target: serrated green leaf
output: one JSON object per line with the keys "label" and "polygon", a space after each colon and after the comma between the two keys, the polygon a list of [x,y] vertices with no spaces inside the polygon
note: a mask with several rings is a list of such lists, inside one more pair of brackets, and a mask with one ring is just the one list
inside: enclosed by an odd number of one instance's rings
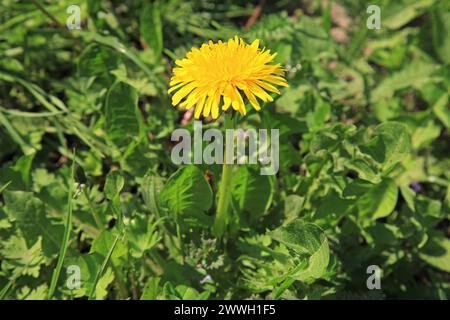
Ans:
{"label": "serrated green leaf", "polygon": [[169,214],[177,218],[181,217],[194,216],[207,210],[212,206],[212,192],[210,187],[203,174],[197,167],[190,165],[179,169],[168,179],[160,195],[160,199],[161,205],[166,207],[169,211]]}
{"label": "serrated green leaf", "polygon": [[150,249],[157,244],[160,239],[159,233],[156,229],[158,222],[153,221],[153,219],[149,218],[136,218],[130,223],[129,227],[128,238],[129,250],[132,257],[137,258],[141,258],[146,251]]}
{"label": "serrated green leaf", "polygon": [[39,237],[42,237],[42,249],[46,257],[50,258],[51,257],[58,252],[60,245],[60,240],[62,236],[63,230],[62,226],[53,224],[51,220],[46,215],[45,206],[42,201],[34,197],[31,192],[15,191],[5,191],[3,195],[6,203],[5,210],[8,215],[22,232],[28,246],[34,245],[38,241]]}
{"label": "serrated green leaf", "polygon": [[28,246],[24,238],[14,235],[4,242],[0,250],[3,259],[2,266],[5,270],[12,270],[15,275],[28,275],[37,278],[39,277],[40,267],[44,262],[44,256],[42,255],[41,238],[38,239],[37,242],[30,246]]}
{"label": "serrated green leaf", "polygon": [[148,208],[149,208],[150,212],[154,213],[158,217],[162,217],[159,206],[159,201],[160,193],[162,192],[164,185],[162,178],[158,176],[149,174],[145,176],[142,182],[142,188],[141,192],[145,203]]}
{"label": "serrated green leaf", "polygon": [[163,47],[163,39],[162,26],[160,5],[159,1],[152,3],[144,3],[144,7],[141,12],[140,19],[140,29],[141,35],[147,44],[149,44],[151,48],[157,57],[160,57]]}
{"label": "serrated green leaf", "polygon": [[107,199],[112,200],[118,196],[123,188],[125,182],[123,176],[117,171],[112,171],[107,175],[104,188],[104,192]]}
{"label": "serrated green leaf", "polygon": [[431,81],[431,73],[436,70],[436,65],[423,62],[415,62],[405,66],[403,69],[385,78],[372,92],[371,97],[373,102],[391,98],[397,90],[411,87],[419,89],[425,84]]}
{"label": "serrated green leaf", "polygon": [[117,82],[112,85],[107,94],[105,105],[105,123],[108,136],[116,143],[121,146],[130,141],[134,137],[139,136],[139,127],[138,116],[139,116],[137,108],[138,96],[136,90],[129,85],[122,82]]}

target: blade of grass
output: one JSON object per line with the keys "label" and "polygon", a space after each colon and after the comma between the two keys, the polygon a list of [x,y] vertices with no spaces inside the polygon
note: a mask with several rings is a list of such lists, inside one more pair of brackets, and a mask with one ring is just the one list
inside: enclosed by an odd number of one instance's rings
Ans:
{"label": "blade of grass", "polygon": [[110,260],[116,246],[120,236],[120,232],[116,237],[107,254],[102,264],[95,277],[93,285],[89,294],[89,300],[92,300],[94,296],[96,287],[101,276],[104,272]]}
{"label": "blade of grass", "polygon": [[7,294],[11,288],[15,280],[15,278],[14,278],[10,280],[6,285],[0,292],[0,300],[4,300]]}
{"label": "blade of grass", "polygon": [[1,187],[0,188],[0,195],[12,182],[13,181],[9,181],[6,183]]}
{"label": "blade of grass", "polygon": [[0,125],[2,125],[8,133],[10,135],[11,139],[15,141],[21,148],[24,153],[24,154],[28,154],[30,150],[34,150],[34,148],[25,141],[10,122],[3,114],[0,110]]}
{"label": "blade of grass", "polygon": [[[103,158],[110,148],[104,143],[99,140],[96,136],[92,134],[91,130],[78,120],[71,115],[68,109],[61,100],[56,97],[46,93],[43,89],[36,85],[9,73],[0,68],[0,76],[6,81],[14,83],[17,82],[30,92],[36,99],[39,102],[48,110],[53,113],[60,112],[68,113],[63,116],[57,115],[49,119],[54,125],[60,129],[65,129],[65,131],[71,131],[85,143],[95,152],[101,157]],[[65,145],[64,141],[60,142]],[[58,135],[62,134],[58,131]]]}
{"label": "blade of grass", "polygon": [[132,61],[135,65],[141,69],[148,77],[154,81],[156,86],[161,92],[165,92],[165,85],[163,80],[159,77],[151,70],[130,50],[117,39],[111,36],[103,36],[96,33],[88,32],[84,32],[82,36],[85,36],[87,41],[93,41],[97,43],[111,48],[122,54]]}
{"label": "blade of grass", "polygon": [[73,153],[74,154],[72,162],[71,173],[71,177],[69,182],[68,205],[68,210],[64,227],[64,233],[61,245],[60,252],[57,263],[56,268],[52,276],[50,287],[48,293],[47,299],[51,299],[53,297],[61,271],[65,257],[68,245],[72,223],[72,205],[73,189],[75,181],[75,149]]}
{"label": "blade of grass", "polygon": [[0,110],[5,113],[9,114],[13,116],[22,117],[36,118],[45,117],[49,117],[59,115],[64,113],[63,111],[47,112],[35,112],[37,113],[30,112],[26,112],[14,109],[8,109],[1,107],[0,106]]}
{"label": "blade of grass", "polygon": [[88,203],[90,209],[96,225],[99,230],[103,230],[104,228],[102,221],[102,220],[99,215],[93,204],[91,197],[90,197],[88,187],[84,188],[84,195],[88,202]]}
{"label": "blade of grass", "polygon": [[56,24],[58,28],[64,32],[70,39],[74,40],[76,50],[80,50],[82,46],[80,40],[74,36],[66,26],[65,26],[51,13],[41,4],[37,1],[35,0],[31,0],[31,1],[34,5],[39,10],[46,16],[55,24]]}
{"label": "blade of grass", "polygon": [[31,19],[34,19],[40,15],[40,11],[34,10],[36,11],[28,12],[16,15],[10,19],[5,21],[1,24],[0,25],[0,33],[2,34],[8,30],[13,28],[24,23],[26,21],[31,21]]}

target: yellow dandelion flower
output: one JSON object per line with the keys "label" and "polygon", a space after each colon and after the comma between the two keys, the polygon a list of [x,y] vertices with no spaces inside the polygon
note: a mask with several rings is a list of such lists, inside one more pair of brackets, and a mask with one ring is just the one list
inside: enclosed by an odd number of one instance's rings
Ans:
{"label": "yellow dandelion flower", "polygon": [[172,104],[181,108],[189,109],[195,106],[194,118],[205,117],[211,115],[213,119],[217,119],[219,115],[219,106],[225,112],[230,106],[243,115],[247,114],[242,92],[256,111],[261,109],[258,98],[264,102],[274,100],[267,92],[281,93],[275,86],[288,86],[284,77],[284,69],[278,64],[270,64],[276,55],[267,50],[259,48],[259,40],[255,40],[249,46],[243,39],[236,37],[225,42],[214,43],[210,40],[208,44],[204,44],[199,48],[192,48],[184,59],[175,61],[178,67],[174,67],[170,85],[169,94],[176,91],[172,98]]}

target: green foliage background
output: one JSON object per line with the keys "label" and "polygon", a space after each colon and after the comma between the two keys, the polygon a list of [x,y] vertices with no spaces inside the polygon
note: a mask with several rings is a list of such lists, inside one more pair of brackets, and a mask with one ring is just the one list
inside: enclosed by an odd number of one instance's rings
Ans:
{"label": "green foliage background", "polygon": [[[0,298],[9,299],[365,299],[421,298],[442,299],[450,298],[450,6],[448,1],[429,0],[339,1],[212,1],[208,0],[128,1],[77,1],[81,8],[81,30],[68,30],[65,26],[71,1],[28,1],[2,0],[0,10]],[[286,66],[290,87],[259,113],[252,111],[238,122],[242,128],[280,128],[280,171],[275,177],[261,176],[257,167],[240,166],[233,179],[232,206],[223,240],[216,239],[212,231],[221,166],[175,166],[170,159],[171,131],[182,126],[192,131],[192,121],[171,106],[167,90],[173,61],[208,40],[227,39],[237,34],[249,41],[259,38],[264,46],[278,53],[277,60]],[[382,30],[369,30],[366,26],[368,4],[380,5]],[[367,269],[372,264],[382,268],[381,290],[367,290]],[[70,265],[80,267],[81,287],[69,289],[74,275]],[[262,11],[253,24],[249,18],[262,2]],[[206,127],[221,127],[220,121],[207,123]]]}

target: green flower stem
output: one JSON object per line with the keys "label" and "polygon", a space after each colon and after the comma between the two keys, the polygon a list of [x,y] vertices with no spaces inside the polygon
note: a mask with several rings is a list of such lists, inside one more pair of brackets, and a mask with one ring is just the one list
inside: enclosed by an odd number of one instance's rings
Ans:
{"label": "green flower stem", "polygon": [[[224,161],[222,169],[222,174],[219,189],[218,201],[216,215],[214,225],[214,233],[218,238],[222,238],[224,234],[228,221],[229,215],[229,207],[231,196],[231,184],[233,173],[234,164],[227,164],[225,160],[226,158],[226,152],[224,152]],[[225,124],[224,122],[225,129],[234,129],[234,119],[232,119],[232,114],[225,113]]]}

